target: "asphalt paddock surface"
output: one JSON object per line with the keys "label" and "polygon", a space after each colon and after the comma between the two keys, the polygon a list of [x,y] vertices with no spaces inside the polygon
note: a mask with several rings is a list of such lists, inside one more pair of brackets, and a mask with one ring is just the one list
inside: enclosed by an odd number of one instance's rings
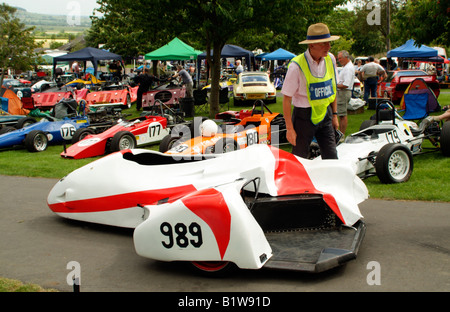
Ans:
{"label": "asphalt paddock surface", "polygon": [[73,292],[73,286],[68,284],[74,272],[80,272],[81,292],[280,292],[430,292],[450,292],[450,203],[440,203],[378,200],[370,199],[359,206],[367,224],[366,234],[356,259],[342,266],[320,274],[267,270],[239,270],[224,278],[210,278],[202,276],[191,270],[184,263],[163,263],[138,256],[134,250],[132,230],[72,221],[61,218],[50,211],[46,203],[47,195],[57,180],[50,179],[0,176],[0,276],[19,280],[66,292]]}

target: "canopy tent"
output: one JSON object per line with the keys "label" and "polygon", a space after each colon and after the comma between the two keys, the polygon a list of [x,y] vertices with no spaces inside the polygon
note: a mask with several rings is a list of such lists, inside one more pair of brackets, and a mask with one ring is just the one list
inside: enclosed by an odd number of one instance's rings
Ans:
{"label": "canopy tent", "polygon": [[[250,67],[254,62],[254,56],[253,52],[250,51],[242,48],[238,46],[229,44],[226,44],[222,49],[221,53],[221,57],[222,59],[227,58],[244,58],[246,63],[245,64]],[[201,67],[201,61],[205,59],[206,59],[206,51],[198,55],[197,60],[197,80],[199,80],[200,71]],[[213,54],[213,50],[211,50],[211,57]]]}
{"label": "canopy tent", "polygon": [[190,46],[185,43],[176,37],[172,41],[156,50],[152,51],[153,52],[148,53],[144,56],[146,60],[174,61],[179,60],[193,60],[197,59],[197,56],[203,52],[198,50],[197,50]]}
{"label": "canopy tent", "polygon": [[94,76],[97,72],[98,60],[122,60],[122,57],[120,55],[106,51],[101,49],[97,49],[92,47],[87,47],[77,51],[53,58],[53,73],[55,70],[57,62],[80,61],[91,61],[94,67]]}
{"label": "canopy tent", "polygon": [[50,51],[52,52],[47,52],[37,57],[36,56],[37,61],[41,61],[42,64],[52,64],[54,58],[60,56],[68,54],[66,53],[68,52],[58,51]]}
{"label": "canopy tent", "polygon": [[[234,45],[226,44],[222,49],[221,54],[221,58],[245,58],[246,64],[249,66],[251,63],[252,58],[254,58],[254,56],[253,52],[244,49],[238,46]],[[197,58],[199,65],[201,60],[206,59],[206,52],[202,52],[204,53],[199,54]],[[213,55],[213,50],[211,50],[211,55]]]}
{"label": "canopy tent", "polygon": [[425,58],[413,58],[414,61],[418,62],[422,62],[439,63],[443,63],[447,64],[450,63],[450,61],[447,59],[443,58],[443,57],[438,55],[438,56],[431,57]]}
{"label": "canopy tent", "polygon": [[281,48],[278,49],[270,53],[265,54],[260,57],[262,61],[279,60],[289,60],[296,56],[296,55],[292,53]]}
{"label": "canopy tent", "polygon": [[418,47],[413,39],[410,39],[403,45],[399,47],[392,50],[388,51],[387,56],[388,58],[392,57],[409,58],[418,58],[418,57],[422,58],[433,57],[438,55],[438,51],[434,49],[424,45]]}

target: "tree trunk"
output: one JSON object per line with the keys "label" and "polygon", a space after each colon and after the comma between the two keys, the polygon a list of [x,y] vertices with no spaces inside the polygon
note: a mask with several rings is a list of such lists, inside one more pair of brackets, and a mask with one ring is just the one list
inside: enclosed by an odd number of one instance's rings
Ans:
{"label": "tree trunk", "polygon": [[209,98],[210,102],[210,107],[209,118],[215,118],[215,115],[219,112],[220,108],[219,103],[220,79],[221,65],[221,52],[224,45],[219,43],[213,42],[213,51],[211,71],[211,89]]}

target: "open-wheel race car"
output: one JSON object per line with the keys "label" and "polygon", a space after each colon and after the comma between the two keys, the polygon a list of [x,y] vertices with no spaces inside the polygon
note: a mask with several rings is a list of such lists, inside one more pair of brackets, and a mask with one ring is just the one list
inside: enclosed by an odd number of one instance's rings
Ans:
{"label": "open-wheel race car", "polygon": [[[160,152],[164,152],[168,154],[181,156],[188,155],[219,154],[245,148],[254,144],[270,144],[275,146],[286,143],[286,130],[285,121],[283,115],[278,113],[274,113],[266,106],[261,99],[255,102],[251,111],[245,110],[238,112],[226,112],[218,114],[216,117],[224,121],[219,127],[213,120],[198,120],[194,118],[194,127],[187,131],[182,131],[182,133],[175,131],[163,139],[160,145]],[[185,133],[190,133],[190,136],[186,137]]]}
{"label": "open-wheel race car", "polygon": [[357,205],[368,198],[367,188],[347,162],[338,160],[318,162],[297,157],[292,154],[265,144],[258,144],[235,152],[205,156],[203,160],[181,159],[163,153],[143,149],[125,150],[108,155],[72,172],[57,182],[47,197],[48,207],[57,215],[69,219],[135,229],[133,238],[136,252],[141,256],[160,261],[181,261],[193,264],[195,268],[211,273],[223,272],[228,268],[235,266],[242,269],[255,269],[266,268],[315,272],[321,272],[343,264],[356,257],[365,232],[365,223]]}
{"label": "open-wheel race car", "polygon": [[34,122],[28,118],[22,120],[28,124],[22,124],[20,129],[11,126],[3,127],[0,131],[0,149],[5,149],[12,148],[16,146],[24,146],[29,152],[41,152],[47,149],[48,144],[62,144],[65,140],[70,140],[77,129],[88,127],[90,124],[87,116],[77,115],[76,111],[77,103],[75,100],[63,100],[56,104],[52,115],[43,113],[42,118],[39,122]]}
{"label": "open-wheel race car", "polygon": [[139,147],[152,144],[159,142],[165,137],[170,134],[172,128],[177,125],[187,124],[184,120],[183,116],[165,105],[162,101],[157,100],[151,111],[147,112],[142,116],[128,120],[124,119],[120,120],[116,124],[102,132],[97,132],[91,128],[80,129],[74,133],[71,147],[65,148],[61,155],[62,157],[67,158],[78,159],[99,156],[112,152]]}
{"label": "open-wheel race car", "polygon": [[[450,123],[444,123],[442,130],[437,122],[433,122],[429,119],[423,119],[419,126],[413,121],[405,120],[398,114],[393,103],[388,100],[384,100],[377,104],[374,119],[366,120],[362,123],[359,131],[346,137],[345,141],[337,145],[338,158],[350,161],[357,167],[356,171],[359,177],[364,178],[377,175],[382,183],[399,183],[409,181],[413,171],[413,156],[424,153],[423,141],[428,139],[434,147],[440,147],[445,157],[450,155]],[[320,160],[320,151],[318,145],[313,143],[311,147],[311,157]]]}

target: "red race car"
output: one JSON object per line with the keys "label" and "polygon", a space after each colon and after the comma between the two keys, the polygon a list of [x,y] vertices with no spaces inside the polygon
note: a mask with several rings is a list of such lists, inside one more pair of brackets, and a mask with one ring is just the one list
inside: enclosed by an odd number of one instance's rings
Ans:
{"label": "red race car", "polygon": [[143,116],[129,120],[121,120],[115,125],[103,132],[95,134],[95,130],[88,128],[75,132],[72,141],[72,145],[64,150],[61,154],[61,157],[77,159],[99,156],[112,152],[139,147],[159,142],[170,133],[171,129],[177,124],[184,123],[184,119],[178,114],[159,101],[158,100],[155,106],[160,108],[160,114],[156,114],[156,109],[151,111],[151,115]]}
{"label": "red race car", "polygon": [[394,71],[387,71],[388,76],[386,80],[380,83],[377,89],[377,96],[383,98],[387,98],[396,104],[398,104],[402,98],[405,91],[411,82],[418,78],[422,78],[433,91],[438,98],[440,91],[440,87],[435,75],[429,75],[425,72],[421,70],[398,70]]}

